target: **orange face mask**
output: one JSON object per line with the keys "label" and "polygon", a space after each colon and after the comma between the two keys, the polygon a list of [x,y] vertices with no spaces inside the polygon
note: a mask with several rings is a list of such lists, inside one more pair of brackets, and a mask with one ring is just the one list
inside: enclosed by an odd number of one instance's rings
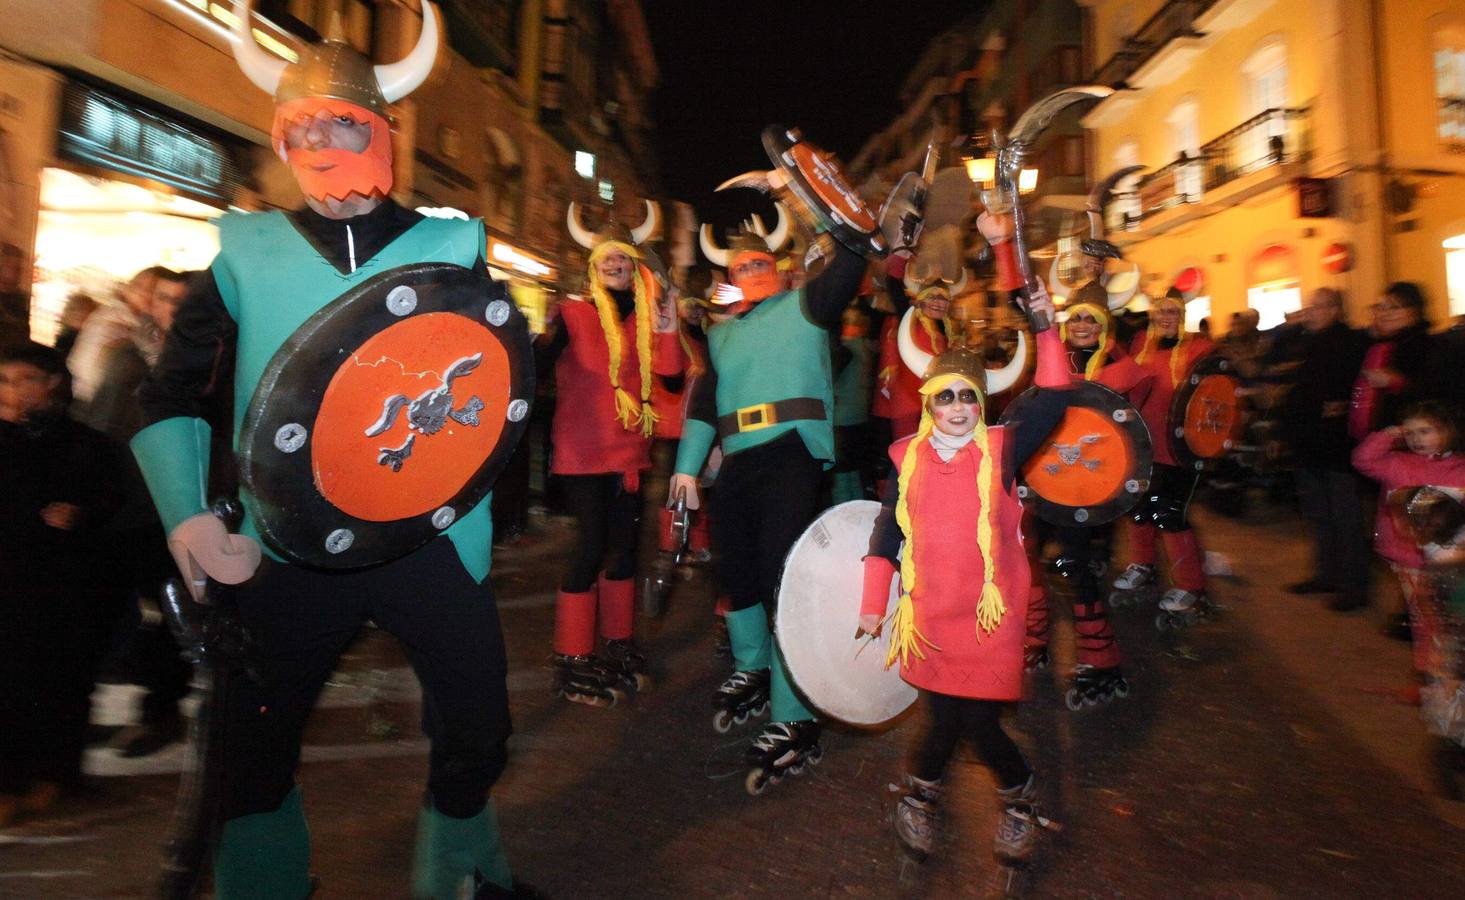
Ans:
{"label": "orange face mask", "polygon": [[784,275],[777,270],[774,258],[767,254],[746,253],[737,255],[728,265],[730,275],[739,262],[750,256],[766,259],[769,265],[765,271],[754,275],[747,275],[733,280],[733,284],[742,292],[744,300],[751,303],[759,301],[784,290]]}
{"label": "orange face mask", "polygon": [[[277,106],[272,127],[272,143],[277,153],[291,168],[301,189],[307,196],[322,202],[328,199],[343,200],[353,194],[365,197],[385,196],[393,184],[391,139],[389,126],[383,117],[360,106],[345,101],[322,98],[300,98]],[[323,112],[371,125],[371,137],[367,146],[359,152],[341,148],[288,147],[286,141],[287,128],[293,124],[313,118]]]}

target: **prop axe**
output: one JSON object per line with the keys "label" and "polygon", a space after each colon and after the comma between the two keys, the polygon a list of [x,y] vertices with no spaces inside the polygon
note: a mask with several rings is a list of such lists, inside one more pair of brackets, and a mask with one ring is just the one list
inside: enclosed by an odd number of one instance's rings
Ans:
{"label": "prop axe", "polygon": [[[1018,180],[1023,166],[1024,156],[1042,132],[1061,111],[1079,102],[1102,100],[1114,92],[1110,87],[1088,85],[1064,89],[1049,95],[1027,109],[1019,118],[1005,141],[1000,140],[996,166],[997,190],[984,193],[984,202],[992,213],[1012,212],[1018,264],[1028,291],[1037,284],[1028,255],[1024,234],[1025,219],[1019,197]],[[1045,315],[1032,313],[1025,309],[1034,333],[1047,330],[1052,324]]]}

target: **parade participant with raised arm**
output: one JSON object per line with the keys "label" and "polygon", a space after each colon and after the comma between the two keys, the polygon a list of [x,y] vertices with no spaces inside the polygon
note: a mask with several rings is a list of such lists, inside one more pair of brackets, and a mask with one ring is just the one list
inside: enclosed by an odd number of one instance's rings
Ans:
{"label": "parade participant with raised arm", "polygon": [[[561,305],[557,326],[541,345],[541,359],[555,362],[556,389],[561,398],[552,423],[554,450],[550,471],[559,477],[565,502],[577,523],[577,543],[559,587],[555,619],[555,692],[574,702],[608,707],[623,697],[626,688],[646,685],[645,658],[633,640],[636,552],[642,503],[641,476],[651,465],[651,443],[661,414],[652,402],[655,379],[680,379],[684,362],[676,331],[656,328],[661,287],[645,258],[659,218],[659,209],[647,200],[645,221],[633,231],[611,220],[595,235],[581,223],[577,204],[570,203],[566,219],[572,237],[589,251],[588,300],[569,299]],[[597,622],[604,642],[603,654],[595,655]]]}
{"label": "parade participant with raised arm", "polygon": [[685,495],[691,508],[699,505],[696,478],[714,441],[720,441],[725,458],[718,478],[712,532],[717,590],[730,599],[726,621],[736,669],[713,698],[722,730],[729,716],[743,721],[771,695],[772,719],[748,750],[748,767],[776,774],[821,755],[819,722],[795,693],[775,647],[769,623],[785,555],[819,510],[822,474],[834,462],[833,403],[830,336],[859,287],[868,261],[838,242],[825,270],[801,288],[786,290],[768,239],[739,230],[724,249],[709,241],[704,230],[703,250],[715,264],[724,266],[738,295],[727,316],[708,331],[709,365],[690,400],[669,496]]}
{"label": "parade participant with raised arm", "polygon": [[[895,832],[910,853],[923,860],[933,846],[943,774],[959,742],[966,737],[993,772],[1003,810],[993,846],[1000,858],[1020,861],[1031,853],[1038,827],[1048,822],[1038,815],[1035,774],[999,721],[1003,705],[1022,698],[1024,625],[1030,574],[1021,536],[1017,473],[1061,418],[1069,379],[1057,333],[1050,329],[1037,334],[1037,386],[1043,389],[1028,403],[1020,420],[989,428],[983,418],[988,395],[1007,388],[1022,370],[1002,373],[1008,383],[994,385],[979,353],[960,347],[932,357],[904,335],[900,347],[904,363],[922,378],[923,411],[916,434],[897,441],[888,451],[899,477],[889,485],[865,561],[865,586],[858,628],[865,633],[890,630],[889,665],[899,660],[902,678],[923,693],[931,719],[915,743],[904,796],[896,803]],[[1053,305],[1039,282],[1027,299],[1026,309],[1054,316]],[[901,594],[893,616],[881,623],[897,570]]]}
{"label": "parade participant with raised arm", "polygon": [[1160,600],[1160,608],[1181,621],[1198,606],[1205,607],[1204,553],[1188,518],[1188,507],[1200,475],[1194,468],[1182,468],[1173,452],[1170,438],[1172,399],[1197,362],[1215,351],[1215,346],[1206,336],[1186,333],[1184,297],[1173,288],[1151,306],[1149,328],[1136,338],[1130,349],[1137,364],[1153,376],[1151,391],[1138,408],[1155,440],[1153,473],[1150,486],[1132,512],[1128,530],[1130,563],[1112,585],[1119,592],[1141,591],[1158,581],[1156,562],[1157,534],[1167,556],[1171,586]]}
{"label": "parade participant with raised arm", "polygon": [[[504,768],[510,727],[503,639],[490,583],[490,488],[525,427],[534,381],[527,328],[506,290],[486,277],[484,228],[479,220],[427,219],[394,203],[389,107],[427,79],[439,46],[439,12],[424,2],[420,41],[402,62],[375,66],[345,42],[338,27],[291,65],[255,44],[247,1],[238,10],[235,56],[247,77],[276,100],[270,147],[291,169],[306,199],[298,211],[223,215],[220,253],[186,298],[142,398],[148,425],[131,441],[189,590],[216,610],[226,601],[248,635],[238,676],[211,703],[227,742],[201,752],[205,760],[221,758],[219,785],[205,785],[218,808],[196,819],[216,837],[212,866],[217,897],[304,898],[313,891],[302,793],[295,781],[306,719],[340,655],[368,619],[400,639],[423,689],[423,727],[431,743],[411,886],[413,897],[506,896],[513,885],[489,791]],[[243,522],[235,535],[205,506],[211,432],[201,417],[225,360],[233,360],[233,444],[240,474]]]}

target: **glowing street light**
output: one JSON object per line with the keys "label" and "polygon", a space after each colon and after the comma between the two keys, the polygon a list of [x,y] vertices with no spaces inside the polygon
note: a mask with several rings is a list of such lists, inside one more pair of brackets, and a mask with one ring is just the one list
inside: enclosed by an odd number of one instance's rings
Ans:
{"label": "glowing street light", "polygon": [[978,157],[965,159],[965,166],[969,179],[976,184],[990,186],[995,178],[995,160],[991,157]]}
{"label": "glowing street light", "polygon": [[1039,171],[1035,168],[1023,168],[1020,173],[1018,182],[1019,192],[1023,194],[1030,193],[1036,189]]}

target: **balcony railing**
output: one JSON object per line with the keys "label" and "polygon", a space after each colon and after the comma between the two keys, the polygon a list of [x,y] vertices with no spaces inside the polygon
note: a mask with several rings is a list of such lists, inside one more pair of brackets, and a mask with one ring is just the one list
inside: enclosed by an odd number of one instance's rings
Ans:
{"label": "balcony railing", "polygon": [[1125,86],[1127,79],[1172,40],[1180,37],[1199,36],[1193,25],[1196,19],[1218,0],[1171,0],[1163,6],[1117,49],[1115,53],[1093,74],[1092,82],[1115,87]]}
{"label": "balcony railing", "polygon": [[1117,197],[1111,208],[1111,224],[1119,229],[1132,230],[1139,228],[1145,219],[1174,207],[1202,202],[1207,194],[1229,183],[1269,167],[1285,165],[1305,159],[1309,151],[1310,108],[1270,108],[1203,145],[1197,154],[1185,154],[1140,181],[1135,192]]}

